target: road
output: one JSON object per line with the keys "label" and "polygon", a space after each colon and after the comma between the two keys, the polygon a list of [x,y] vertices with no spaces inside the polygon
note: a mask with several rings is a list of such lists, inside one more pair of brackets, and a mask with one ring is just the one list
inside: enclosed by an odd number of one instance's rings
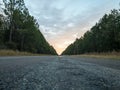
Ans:
{"label": "road", "polygon": [[24,56],[20,57],[0,57],[0,90],[120,90],[120,60],[113,60],[103,59],[91,58],[79,57],[59,56]]}

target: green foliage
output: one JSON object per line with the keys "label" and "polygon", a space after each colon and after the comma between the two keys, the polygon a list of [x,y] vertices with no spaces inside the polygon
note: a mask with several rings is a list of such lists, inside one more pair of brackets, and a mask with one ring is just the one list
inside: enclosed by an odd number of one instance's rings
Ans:
{"label": "green foliage", "polygon": [[38,23],[37,22],[34,18],[34,17],[30,15],[28,10],[25,5],[23,0],[3,0],[5,7],[4,12],[6,15],[4,22],[1,21],[1,17],[0,20],[0,29],[2,26],[2,24],[4,24],[6,28],[2,28],[2,30],[0,32],[0,45],[1,47],[4,46],[8,49],[18,50],[21,51],[25,51],[34,53],[45,54],[52,54],[56,55],[57,54],[53,47],[49,45],[49,44],[45,39],[41,32],[40,32]]}
{"label": "green foliage", "polygon": [[92,27],[90,31],[87,31],[84,35],[84,36],[79,39],[77,39],[74,43],[67,47],[65,51],[61,54],[65,55],[63,54],[67,55],[66,54],[68,55],[81,54],[93,52],[105,52],[120,51],[120,11],[115,9],[113,10],[112,10],[110,14],[105,14],[102,19],[101,18],[97,24],[96,22],[96,25]]}
{"label": "green foliage", "polygon": [[17,48],[16,43],[12,42],[7,42],[6,45],[7,45],[7,49],[11,49],[16,50]]}

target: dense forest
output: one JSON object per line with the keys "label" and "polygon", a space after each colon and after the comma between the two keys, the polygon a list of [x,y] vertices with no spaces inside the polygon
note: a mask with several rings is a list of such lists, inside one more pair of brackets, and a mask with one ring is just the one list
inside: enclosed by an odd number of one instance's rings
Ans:
{"label": "dense forest", "polygon": [[62,55],[73,55],[80,54],[91,53],[95,52],[99,53],[106,52],[110,52],[114,51],[119,52],[120,50],[120,10],[114,10],[116,9],[112,10],[109,14],[105,14],[99,21],[98,23],[97,23],[88,31],[79,39],[76,39],[76,41],[67,47],[65,51],[63,51]]}
{"label": "dense forest", "polygon": [[3,5],[0,4],[0,36],[0,49],[9,49],[28,52],[34,53],[45,54],[50,54],[55,55],[57,54],[53,47],[49,45],[49,43],[47,42],[42,34],[39,29],[39,26],[35,18],[29,14],[29,12],[25,5],[24,0],[3,0]]}

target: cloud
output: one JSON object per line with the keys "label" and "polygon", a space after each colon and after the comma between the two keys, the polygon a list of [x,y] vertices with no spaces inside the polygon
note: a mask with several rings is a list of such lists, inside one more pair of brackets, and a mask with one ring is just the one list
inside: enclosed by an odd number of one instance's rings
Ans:
{"label": "cloud", "polygon": [[49,16],[44,16],[46,15],[42,16],[45,18],[43,19],[48,19],[48,20],[53,18]]}
{"label": "cloud", "polygon": [[78,38],[78,33],[76,33],[74,34],[73,35],[74,38]]}
{"label": "cloud", "polygon": [[73,27],[74,25],[74,23],[69,23],[68,22],[67,27]]}

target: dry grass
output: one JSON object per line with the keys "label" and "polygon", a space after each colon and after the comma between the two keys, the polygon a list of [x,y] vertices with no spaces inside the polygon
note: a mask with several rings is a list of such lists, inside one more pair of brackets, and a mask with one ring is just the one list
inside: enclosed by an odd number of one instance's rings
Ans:
{"label": "dry grass", "polygon": [[120,52],[108,52],[106,53],[89,53],[80,55],[76,55],[79,56],[86,57],[99,58],[103,58],[116,59],[120,60]]}
{"label": "dry grass", "polygon": [[27,52],[22,52],[10,50],[0,50],[0,56],[39,56],[41,54],[34,54]]}

